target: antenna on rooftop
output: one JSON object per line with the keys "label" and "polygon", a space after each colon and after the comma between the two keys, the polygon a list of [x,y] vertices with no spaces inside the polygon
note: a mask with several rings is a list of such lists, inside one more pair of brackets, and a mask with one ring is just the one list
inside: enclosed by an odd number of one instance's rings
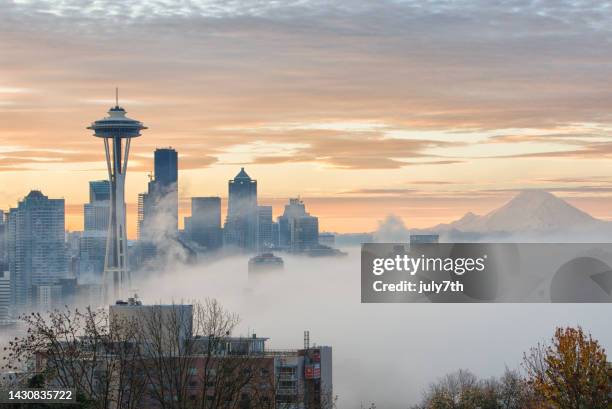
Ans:
{"label": "antenna on rooftop", "polygon": [[116,98],[116,106],[120,106],[118,104],[118,87],[116,87],[116,94],[115,92],[116,96],[115,94]]}
{"label": "antenna on rooftop", "polygon": [[309,331],[307,330],[305,330],[304,333],[304,348],[305,350],[309,349],[310,345],[309,335]]}

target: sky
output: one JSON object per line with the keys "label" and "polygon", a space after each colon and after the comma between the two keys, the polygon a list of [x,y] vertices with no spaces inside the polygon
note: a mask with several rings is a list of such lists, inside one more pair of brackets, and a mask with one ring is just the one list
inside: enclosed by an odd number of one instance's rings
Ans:
{"label": "sky", "polygon": [[12,207],[32,189],[66,200],[68,230],[82,229],[82,204],[88,200],[88,181],[107,177],[102,142],[85,129],[92,121],[102,118],[113,103],[115,86],[120,88],[120,105],[149,128],[133,143],[127,181],[128,223],[134,237],[137,194],[145,190],[154,148],[172,146],[179,152],[179,191],[182,215],[189,214],[189,196],[227,196],[227,183],[243,166],[258,183],[260,203],[273,205],[277,216],[288,197],[302,196],[310,212],[320,217],[321,230],[344,232],[372,231],[389,214],[400,216],[408,227],[426,227],[460,218],[467,211],[483,214],[504,203],[521,189],[546,189],[597,217],[612,220],[609,203],[612,192],[612,82],[612,15],[609,1],[459,1],[340,1],[304,0],[282,1],[158,0],[154,1],[8,0],[0,2],[0,209]]}

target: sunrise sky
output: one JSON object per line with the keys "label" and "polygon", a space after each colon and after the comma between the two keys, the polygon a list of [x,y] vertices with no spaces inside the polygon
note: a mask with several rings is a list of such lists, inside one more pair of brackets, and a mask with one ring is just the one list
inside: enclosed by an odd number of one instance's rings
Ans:
{"label": "sunrise sky", "polygon": [[387,214],[400,215],[409,227],[424,227],[455,219],[468,211],[484,213],[505,202],[520,189],[543,187],[595,216],[612,220],[612,9],[602,1],[504,1],[495,6],[488,1],[331,1],[313,0],[275,1],[165,0],[128,2],[117,0],[7,0],[0,3],[0,208],[12,207],[33,188],[66,200],[68,229],[82,229],[82,205],[88,198],[88,181],[106,177],[102,142],[84,128],[104,115],[113,102],[115,85],[120,88],[120,102],[130,116],[141,120],[150,128],[133,143],[127,183],[128,222],[134,235],[137,194],[145,189],[155,147],[173,146],[179,153],[181,210],[187,215],[190,196],[227,195],[227,182],[243,166],[259,183],[260,203],[274,205],[277,216],[288,196],[302,195],[310,212],[319,216],[322,230],[345,232],[372,231]]}

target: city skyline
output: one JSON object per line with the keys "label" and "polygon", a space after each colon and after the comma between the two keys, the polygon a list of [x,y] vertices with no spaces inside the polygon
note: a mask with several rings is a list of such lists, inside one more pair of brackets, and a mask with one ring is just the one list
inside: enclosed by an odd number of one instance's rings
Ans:
{"label": "city skyline", "polygon": [[66,390],[77,406],[142,409],[420,409],[455,404],[465,407],[607,407],[612,399],[612,330],[608,316],[612,295],[612,3],[595,0],[143,0],[0,0],[0,352],[0,390],[9,392],[7,403],[35,399],[53,406],[48,391]]}
{"label": "city skyline", "polygon": [[[434,220],[435,222],[416,224],[409,224],[413,219],[400,216],[396,213],[386,213],[386,216],[376,217],[375,222],[370,228],[343,230],[322,228],[320,232],[326,232],[343,234],[358,233],[373,233],[386,222],[389,217],[401,220],[406,223],[406,227],[418,229],[429,229],[455,222],[467,214],[475,214],[481,216],[485,216],[516,197],[519,193],[531,190],[552,193],[596,218],[605,221],[610,220],[600,215],[591,213],[587,202],[582,201],[578,198],[565,197],[556,189],[525,188],[527,189],[505,190],[502,195],[481,203],[468,199],[464,213],[445,213],[447,216],[440,219],[423,216],[423,220]],[[328,198],[314,197],[305,197],[299,195],[284,197],[267,197],[258,195],[258,207],[271,208],[274,221],[283,215],[283,210],[290,201],[300,199],[306,200],[310,208],[316,209],[314,213],[319,216],[319,223],[324,226],[330,226],[321,214],[321,209],[326,209]],[[186,228],[185,219],[189,219],[192,215],[192,200],[199,198],[218,198],[220,202],[220,213],[222,221],[226,219],[228,212],[228,195],[214,193],[208,196],[178,197],[178,222],[180,231]],[[87,232],[87,206],[91,204],[86,201],[84,203],[76,204],[65,203],[66,232]],[[126,202],[127,210],[128,240],[138,240],[138,202]],[[17,202],[24,200],[31,191],[39,191],[45,194],[45,190],[33,187],[23,196],[18,198]],[[372,209],[372,203],[365,203],[357,210],[366,213]],[[108,180],[89,180],[88,197],[91,201],[91,183],[108,182]],[[13,204],[1,210],[7,214],[10,209],[17,205]],[[426,212],[428,208],[424,205],[418,212]],[[423,203],[422,198],[415,197],[416,201]],[[52,198],[65,200],[62,195]],[[356,215],[349,220],[359,219],[360,216]],[[152,172],[147,172],[148,177],[151,178]],[[396,197],[400,201],[405,199],[401,197]],[[173,148],[160,148],[164,150]]]}
{"label": "city skyline", "polygon": [[[609,136],[612,132],[609,90],[609,14],[595,2],[580,4],[564,1],[553,4],[514,1],[502,7],[483,2],[445,3],[420,8],[417,3],[390,1],[331,6],[314,0],[271,5],[253,1],[230,5],[215,1],[178,6],[171,3],[144,2],[126,15],[111,2],[107,8],[85,7],[75,0],[59,3],[43,0],[35,2],[10,2],[0,6],[4,20],[0,50],[7,61],[0,69],[0,141],[0,208],[9,208],[34,187],[66,200],[68,228],[79,231],[81,206],[86,200],[86,182],[104,178],[104,158],[82,127],[112,103],[114,86],[120,86],[122,104],[151,128],[148,137],[134,147],[126,189],[130,237],[135,237],[136,195],[145,189],[155,147],[172,145],[181,154],[181,220],[188,212],[188,197],[225,195],[224,183],[243,165],[262,183],[260,198],[279,212],[285,198],[302,195],[321,218],[321,230],[345,232],[372,231],[387,214],[397,214],[411,227],[425,227],[456,219],[466,212],[484,213],[506,201],[517,190],[534,187],[552,191],[597,217],[611,220],[608,203],[612,194]],[[121,30],[116,31],[116,19],[121,19]]]}

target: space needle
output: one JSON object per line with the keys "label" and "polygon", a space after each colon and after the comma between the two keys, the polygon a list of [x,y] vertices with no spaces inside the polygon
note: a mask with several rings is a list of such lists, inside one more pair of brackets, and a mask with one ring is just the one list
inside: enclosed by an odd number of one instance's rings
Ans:
{"label": "space needle", "polygon": [[125,184],[131,138],[140,136],[140,131],[147,128],[139,121],[127,117],[125,109],[118,105],[118,88],[116,94],[116,104],[108,112],[108,116],[92,123],[87,129],[93,130],[95,137],[103,138],[110,185],[110,213],[104,265],[104,287],[106,301],[113,301],[125,297],[130,289],[131,281],[128,262],[126,226]]}

